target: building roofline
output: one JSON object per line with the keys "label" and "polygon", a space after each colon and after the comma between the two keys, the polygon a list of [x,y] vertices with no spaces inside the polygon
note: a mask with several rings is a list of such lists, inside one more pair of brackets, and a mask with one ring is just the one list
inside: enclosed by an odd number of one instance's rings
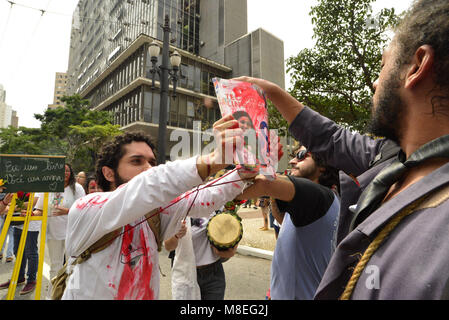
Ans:
{"label": "building roofline", "polygon": [[247,37],[256,32],[260,32],[262,31],[268,34],[274,38],[284,43],[284,41],[270,32],[262,28],[258,28],[234,40],[226,45],[226,47],[231,45],[246,37]]}
{"label": "building roofline", "polygon": [[[130,56],[139,48],[146,43],[150,43],[154,41],[162,47],[162,42],[145,34],[141,34],[123,51],[122,51],[116,59],[112,61],[110,65],[93,81],[83,90],[81,91],[80,96],[84,98],[110,74],[116,69]],[[182,56],[187,57],[200,62],[221,70],[227,72],[231,72],[233,69],[224,65],[208,59],[193,54],[189,52],[170,45],[170,50],[175,50],[179,52]]]}
{"label": "building roofline", "polygon": [[[152,80],[146,78],[138,77],[129,84],[117,92],[101,102],[101,103],[92,109],[98,111],[103,110],[107,107],[127,94],[131,92],[137,88],[143,85],[152,86]],[[177,87],[177,93],[180,93],[191,96],[196,97],[201,99],[208,98],[214,101],[218,101],[216,97],[207,95],[186,89],[181,87]],[[159,81],[155,81],[155,87],[159,88],[160,84]],[[173,89],[172,85],[168,85],[171,91]]]}

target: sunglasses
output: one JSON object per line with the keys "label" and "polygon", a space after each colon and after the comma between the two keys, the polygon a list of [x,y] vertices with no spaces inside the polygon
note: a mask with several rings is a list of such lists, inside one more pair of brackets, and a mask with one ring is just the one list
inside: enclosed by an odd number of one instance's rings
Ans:
{"label": "sunglasses", "polygon": [[307,149],[306,149],[299,151],[295,156],[298,161],[303,161],[306,157],[308,152]]}

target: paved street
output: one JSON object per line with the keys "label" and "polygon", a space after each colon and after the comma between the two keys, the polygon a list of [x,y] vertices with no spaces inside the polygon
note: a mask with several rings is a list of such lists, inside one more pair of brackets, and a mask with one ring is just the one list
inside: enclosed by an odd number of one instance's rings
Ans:
{"label": "paved street", "polygon": [[[227,285],[226,289],[225,300],[264,300],[270,283],[270,275],[271,261],[269,256],[275,244],[274,231],[271,229],[267,231],[260,231],[259,228],[263,224],[261,216],[260,209],[241,209],[239,213],[243,219],[244,230],[244,234],[239,246],[239,252],[232,258],[224,264]],[[170,263],[167,251],[163,250],[160,255],[160,262],[161,272],[166,276],[161,276],[161,282],[160,299],[165,300],[171,300],[171,286]],[[0,284],[9,280],[12,274],[14,263],[6,263],[5,258],[0,263]],[[48,252],[46,248],[46,253],[44,261],[42,290],[41,299],[45,301],[45,294],[49,281],[49,265]],[[35,292],[22,296],[18,294],[23,286],[17,286],[15,300],[35,300]],[[8,289],[0,290],[0,299],[5,300],[7,295]],[[259,249],[261,253],[257,252],[253,253],[254,249]]]}

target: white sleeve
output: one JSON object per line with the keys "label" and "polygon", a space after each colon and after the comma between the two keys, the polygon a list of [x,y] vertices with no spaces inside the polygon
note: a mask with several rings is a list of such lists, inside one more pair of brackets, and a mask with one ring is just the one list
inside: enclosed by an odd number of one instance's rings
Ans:
{"label": "white sleeve", "polygon": [[216,210],[220,209],[227,202],[232,200],[243,191],[245,184],[241,179],[237,171],[236,171],[223,178],[219,178],[200,186],[199,191],[195,188],[173,200],[168,207],[161,212],[161,228],[162,238],[164,241],[174,236],[179,229],[189,209],[189,216],[194,217],[208,217]]}
{"label": "white sleeve", "polygon": [[202,183],[196,167],[196,157],[185,160],[179,160],[154,167],[138,175],[112,192],[107,192],[90,194],[77,200],[72,206],[69,212],[66,243],[66,249],[69,256],[77,256],[107,233],[134,222],[153,210],[167,205],[173,198],[197,185]]}

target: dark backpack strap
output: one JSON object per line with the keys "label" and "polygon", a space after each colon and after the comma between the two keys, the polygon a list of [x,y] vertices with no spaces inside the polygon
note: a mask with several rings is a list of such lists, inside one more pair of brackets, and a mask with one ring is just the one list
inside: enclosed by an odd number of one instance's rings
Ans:
{"label": "dark backpack strap", "polygon": [[120,228],[115,230],[105,235],[97,241],[77,257],[75,261],[74,260],[73,265],[77,264],[82,263],[90,258],[91,254],[102,251],[103,250],[111,244],[121,233],[123,228],[122,227]]}
{"label": "dark backpack strap", "polygon": [[[105,235],[88,248],[73,261],[70,266],[74,266],[84,262],[90,258],[92,253],[95,253],[101,251],[107,247],[121,234],[122,228],[120,228]],[[53,300],[60,300],[64,293],[66,286],[66,281],[72,272],[67,273],[68,262],[67,260],[63,267],[58,272],[57,276],[51,279],[52,289],[51,296]]]}

